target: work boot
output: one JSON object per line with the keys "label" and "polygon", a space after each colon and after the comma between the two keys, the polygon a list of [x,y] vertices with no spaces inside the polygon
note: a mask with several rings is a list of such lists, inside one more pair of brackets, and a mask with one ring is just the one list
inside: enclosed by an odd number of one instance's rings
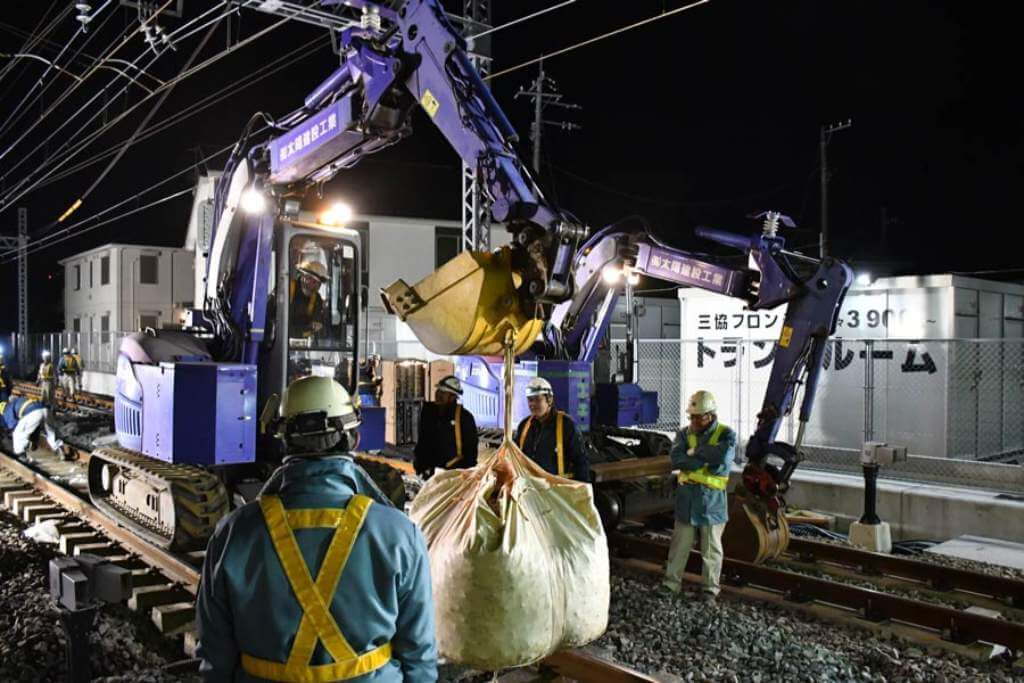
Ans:
{"label": "work boot", "polygon": [[717,601],[717,595],[710,591],[701,591],[700,597],[700,601],[708,605],[715,605]]}
{"label": "work boot", "polygon": [[681,597],[681,590],[676,590],[670,587],[669,585],[662,583],[655,590],[655,594],[661,597],[677,599]]}

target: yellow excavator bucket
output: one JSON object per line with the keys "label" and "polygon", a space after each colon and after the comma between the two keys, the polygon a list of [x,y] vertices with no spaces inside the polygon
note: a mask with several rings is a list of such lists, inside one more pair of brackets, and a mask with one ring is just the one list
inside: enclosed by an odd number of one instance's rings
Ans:
{"label": "yellow excavator bucket", "polygon": [[443,355],[497,355],[503,353],[505,340],[510,332],[514,333],[516,355],[523,352],[536,340],[543,326],[543,320],[533,317],[533,312],[523,311],[515,289],[516,277],[511,268],[510,250],[503,248],[493,253],[466,251],[411,287],[402,280],[396,281],[382,291],[382,297],[387,308],[410,326],[418,339],[432,352]]}

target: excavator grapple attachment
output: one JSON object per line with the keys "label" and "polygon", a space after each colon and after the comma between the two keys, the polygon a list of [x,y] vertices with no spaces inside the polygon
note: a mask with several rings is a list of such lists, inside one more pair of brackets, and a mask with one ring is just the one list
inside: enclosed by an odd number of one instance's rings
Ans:
{"label": "excavator grapple attachment", "polygon": [[443,355],[498,355],[504,351],[504,342],[510,332],[514,334],[516,355],[523,352],[536,340],[543,327],[543,320],[534,316],[534,311],[524,311],[516,291],[516,277],[511,266],[511,253],[506,247],[492,253],[466,251],[411,287],[402,280],[396,281],[381,292],[385,307],[409,325],[416,336],[431,352]]}
{"label": "excavator grapple attachment", "polygon": [[729,520],[723,534],[723,547],[725,555],[731,558],[756,564],[769,560],[777,559],[788,547],[790,537],[788,523],[781,508],[774,509],[762,499],[748,494],[740,485],[735,492],[729,496]]}

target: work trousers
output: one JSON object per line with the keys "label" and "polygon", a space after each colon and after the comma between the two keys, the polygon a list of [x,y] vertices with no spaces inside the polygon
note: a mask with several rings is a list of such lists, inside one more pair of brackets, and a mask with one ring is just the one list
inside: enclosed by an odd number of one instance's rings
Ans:
{"label": "work trousers", "polygon": [[23,455],[29,447],[31,435],[38,429],[42,428],[48,444],[55,453],[63,446],[63,442],[58,436],[53,428],[47,409],[30,411],[21,418],[12,433],[12,444],[15,455]]}
{"label": "work trousers", "polygon": [[702,527],[696,527],[676,520],[669,552],[669,557],[663,584],[674,592],[680,592],[682,577],[698,530],[701,538],[700,550],[703,563],[702,572],[702,583],[703,591],[716,595],[720,592],[720,578],[723,558],[722,535],[725,527],[725,523]]}
{"label": "work trousers", "polygon": [[76,396],[78,385],[78,375],[65,374],[61,376],[61,387],[65,394],[65,398],[74,399]]}

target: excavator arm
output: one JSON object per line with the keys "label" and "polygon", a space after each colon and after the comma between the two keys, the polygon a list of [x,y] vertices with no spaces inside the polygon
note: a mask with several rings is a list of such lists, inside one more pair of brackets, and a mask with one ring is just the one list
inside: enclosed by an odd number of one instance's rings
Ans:
{"label": "excavator arm", "polygon": [[[779,222],[792,222],[776,212],[766,212],[761,234],[744,236],[709,228],[697,228],[697,235],[746,254],[749,267],[734,267],[662,244],[647,231],[625,231],[613,226],[597,233],[580,249],[573,266],[575,296],[555,308],[544,336],[542,354],[554,358],[593,361],[600,340],[605,336],[620,289],[620,280],[641,274],[682,286],[696,287],[743,300],[751,310],[787,307],[769,381],[755,431],[746,444],[747,467],[744,472],[744,486],[753,494],[772,503],[787,489],[791,475],[799,463],[804,430],[810,418],[827,341],[836,328],[838,314],[852,279],[852,271],[844,262],[831,258],[820,260],[786,250],[784,238],[778,235]],[[792,445],[775,440],[783,420],[792,410],[799,387],[804,386],[796,441]]]}
{"label": "excavator arm", "polygon": [[[368,2],[322,0],[320,6],[353,5],[363,10],[361,23],[336,28],[341,65],[307,96],[302,107],[272,124],[277,134],[267,142],[249,146],[246,134],[235,149],[217,193],[214,214],[217,218],[207,282],[206,311],[225,328],[261,328],[240,318],[255,287],[247,276],[239,283],[236,255],[244,250],[244,234],[261,232],[241,229],[245,219],[236,210],[245,190],[253,189],[280,199],[303,192],[309,185],[323,182],[410,134],[413,110],[421,108],[468,167],[475,168],[491,200],[493,217],[513,234],[512,246],[492,254],[465,252],[414,289],[399,280],[382,294],[386,307],[406,320],[429,348],[436,353],[497,353],[511,332],[522,350],[532,342],[550,306],[570,297],[572,257],[588,231],[576,219],[548,203],[514,149],[516,133],[468,58],[464,39],[455,31],[438,0],[409,0],[396,11]],[[291,16],[297,10],[286,3],[263,3],[261,9]]]}

